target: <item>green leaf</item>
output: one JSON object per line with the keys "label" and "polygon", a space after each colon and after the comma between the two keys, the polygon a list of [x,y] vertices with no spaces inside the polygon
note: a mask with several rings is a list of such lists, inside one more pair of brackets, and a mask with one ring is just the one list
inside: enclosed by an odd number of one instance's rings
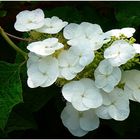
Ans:
{"label": "green leaf", "polygon": [[8,11],[3,10],[0,10],[0,17],[2,17],[6,16],[7,12]]}
{"label": "green leaf", "polygon": [[27,109],[26,111],[23,107],[22,109],[22,106],[16,106],[16,110],[15,108],[14,111],[12,111],[9,117],[5,130],[6,133],[9,133],[16,130],[20,130],[33,129],[37,129],[37,125],[32,114]]}
{"label": "green leaf", "polygon": [[74,22],[72,23],[76,22],[74,23],[80,23],[81,19],[81,16],[79,12],[76,8],[67,6],[63,6],[65,7],[58,7],[51,10],[48,10],[45,12],[47,17],[57,16],[63,20],[65,20],[69,22]]}
{"label": "green leaf", "polygon": [[23,101],[22,96],[22,87],[19,75],[19,66],[16,64],[11,64],[4,62],[1,61],[0,64],[0,129],[4,129],[8,119],[10,113],[13,107],[17,104]]}
{"label": "green leaf", "polygon": [[140,24],[140,2],[120,2],[122,3],[117,3],[113,6],[115,6],[115,11],[116,11],[115,15],[117,20],[118,20],[119,24],[120,27],[131,26],[138,27]]}
{"label": "green leaf", "polygon": [[24,101],[24,103],[19,104],[15,106],[10,115],[4,132],[9,133],[16,130],[22,130],[33,129],[37,129],[37,125],[33,116],[33,112],[37,112],[39,110],[51,99],[57,94],[59,93],[57,89],[53,86],[46,88],[41,88],[31,89],[29,88],[25,85],[23,85],[24,91],[23,95]]}

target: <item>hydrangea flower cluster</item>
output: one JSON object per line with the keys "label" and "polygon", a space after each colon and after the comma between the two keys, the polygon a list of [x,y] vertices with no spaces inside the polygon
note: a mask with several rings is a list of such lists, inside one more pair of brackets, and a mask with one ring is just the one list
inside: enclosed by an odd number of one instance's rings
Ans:
{"label": "hydrangea flower cluster", "polygon": [[21,12],[17,15],[15,24],[14,26],[17,31],[28,32],[31,38],[34,39],[33,42],[29,43],[27,47],[29,51],[27,65],[27,72],[28,78],[27,83],[30,88],[43,87],[48,87],[55,83],[60,86],[62,86],[62,95],[67,102],[66,105],[61,114],[62,124],[75,136],[81,137],[85,135],[90,131],[97,129],[100,123],[100,119],[113,119],[117,121],[124,121],[129,115],[130,111],[129,106],[130,100],[140,102],[140,71],[133,68],[135,65],[139,64],[140,44],[134,43],[135,39],[131,36],[135,33],[135,29],[130,27],[119,29],[115,29],[105,32],[101,29],[100,25],[87,22],[83,22],[79,24],[66,22],[55,16],[46,18],[42,10],[40,9],[30,11],[26,10]]}

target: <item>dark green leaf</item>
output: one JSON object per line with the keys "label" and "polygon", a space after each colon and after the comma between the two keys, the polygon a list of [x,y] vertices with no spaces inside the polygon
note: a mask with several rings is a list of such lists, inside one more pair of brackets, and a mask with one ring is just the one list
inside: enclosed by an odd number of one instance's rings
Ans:
{"label": "dark green leaf", "polygon": [[0,10],[0,17],[2,17],[6,16],[7,12],[8,11],[3,10]]}
{"label": "dark green leaf", "polygon": [[117,3],[115,4],[116,18],[118,20],[119,24],[120,27],[131,26],[132,26],[136,27],[140,25],[140,2],[119,2],[121,3]]}
{"label": "dark green leaf", "polygon": [[69,22],[73,22],[78,23],[81,21],[81,16],[79,12],[76,8],[72,7],[64,6],[66,7],[59,7],[45,12],[47,17],[57,16],[63,20],[65,20]]}
{"label": "dark green leaf", "polygon": [[36,123],[33,116],[29,111],[25,110],[24,110],[21,106],[17,108],[13,111],[12,111],[10,115],[6,126],[5,131],[7,133],[17,130],[21,130],[32,129],[36,129],[37,127]]}
{"label": "dark green leaf", "polygon": [[0,64],[0,129],[4,129],[4,128],[6,124],[10,113],[13,107],[17,104],[23,101],[22,98],[22,87],[19,75],[19,66],[15,64],[11,64],[4,62],[1,61]]}

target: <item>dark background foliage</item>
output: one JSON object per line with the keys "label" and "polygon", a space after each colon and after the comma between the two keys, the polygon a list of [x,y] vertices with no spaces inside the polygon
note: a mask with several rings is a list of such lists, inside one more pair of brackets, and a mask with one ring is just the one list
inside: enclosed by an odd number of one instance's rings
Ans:
{"label": "dark background foliage", "polygon": [[[66,1],[60,2],[56,1],[56,2],[47,1],[41,2],[42,1],[27,2],[21,1],[23,2],[10,2],[2,1],[0,4],[0,26],[7,32],[16,36],[23,37],[22,33],[15,31],[14,26],[13,26],[16,19],[16,15],[21,11],[26,9],[31,10],[38,8],[41,8],[45,11],[46,17],[57,16],[69,22],[79,23],[83,21],[100,24],[103,30],[106,31],[115,28],[129,27],[133,27],[137,30],[134,36],[137,40],[137,42],[140,42],[140,2],[123,2],[119,1],[115,2],[111,1],[106,2],[104,1],[88,1],[82,2],[76,1],[70,2]],[[60,114],[65,105],[65,101],[61,94],[61,88],[57,87],[54,85],[48,88],[40,88],[32,89],[28,88],[26,82],[27,76],[25,72],[26,70],[26,65],[21,72],[20,76],[21,76],[23,92],[22,91],[23,98],[23,102],[16,105],[12,110],[9,116],[4,130],[0,130],[0,138],[74,138],[63,125],[60,118]],[[131,102],[130,106],[131,112],[127,120],[121,122],[112,120],[101,120],[100,127],[96,130],[89,133],[82,138],[140,138],[140,103]],[[17,63],[21,61],[20,55],[16,55],[16,52],[12,49],[9,46],[4,39],[0,35],[0,61],[5,61],[11,63]],[[26,43],[13,39],[16,44],[23,49],[27,48],[26,47]],[[2,73],[0,68],[0,77],[1,79]]]}

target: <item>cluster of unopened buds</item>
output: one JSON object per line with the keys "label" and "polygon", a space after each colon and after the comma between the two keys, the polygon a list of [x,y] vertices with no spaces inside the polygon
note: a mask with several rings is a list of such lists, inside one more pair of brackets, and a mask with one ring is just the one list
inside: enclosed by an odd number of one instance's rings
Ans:
{"label": "cluster of unopened buds", "polygon": [[99,119],[113,119],[117,121],[122,121],[128,118],[130,111],[129,104],[131,99],[132,100],[140,103],[140,71],[133,68],[140,63],[139,62],[140,44],[134,43],[136,40],[132,37],[136,29],[130,27],[119,29],[115,29],[105,32],[101,29],[100,25],[87,22],[83,22],[79,24],[66,22],[55,16],[46,19],[44,12],[40,9],[30,11],[26,10],[21,12],[17,15],[15,24],[14,26],[17,31],[28,32],[29,36],[33,41],[28,44],[27,48],[29,51],[27,65],[27,72],[28,78],[27,83],[30,88],[43,87],[48,87],[54,84],[62,87],[62,94],[67,102],[66,105],[61,114],[62,124],[75,136],[84,136],[90,131],[97,129],[100,123]]}

